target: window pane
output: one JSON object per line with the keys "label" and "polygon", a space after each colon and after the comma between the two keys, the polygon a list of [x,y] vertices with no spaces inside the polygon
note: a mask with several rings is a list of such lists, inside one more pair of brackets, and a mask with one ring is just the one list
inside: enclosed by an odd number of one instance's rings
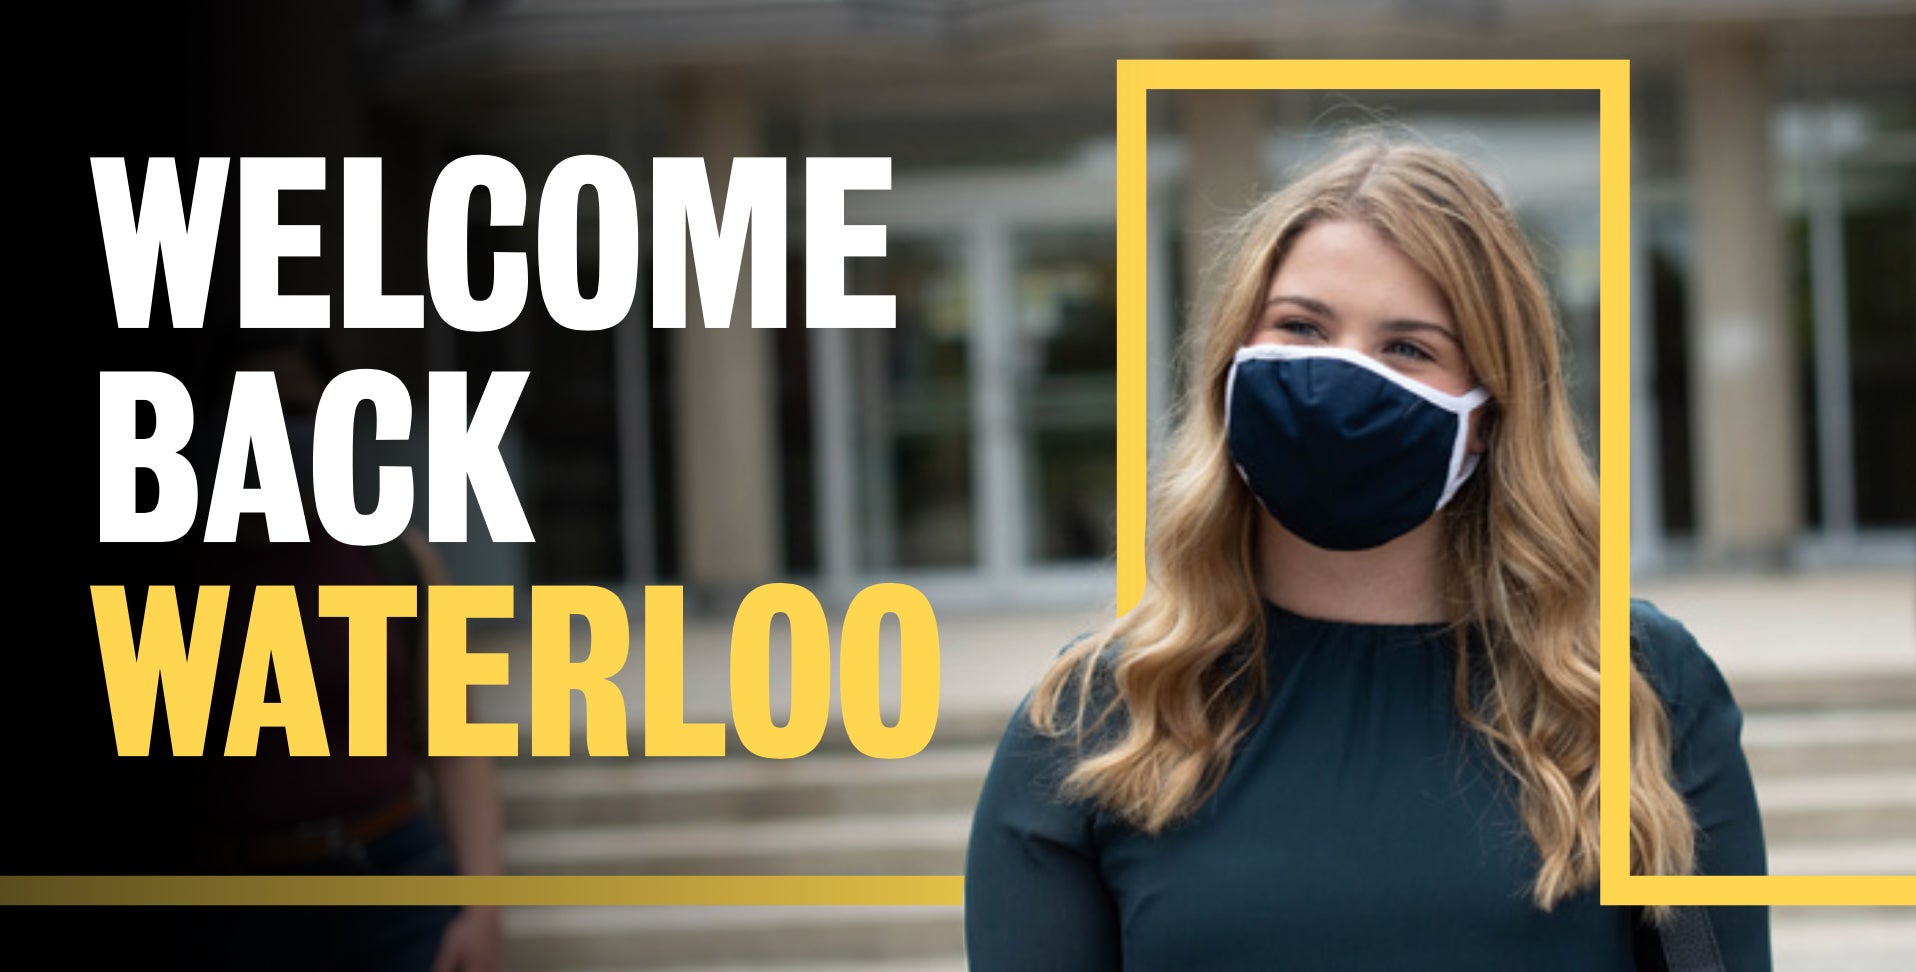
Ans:
{"label": "window pane", "polygon": [[1028,230],[1017,237],[1016,299],[1020,410],[1028,534],[1027,558],[1041,562],[1096,560],[1112,555],[1115,508],[1115,236],[1107,229]]}
{"label": "window pane", "polygon": [[969,312],[959,250],[952,240],[893,237],[884,260],[852,261],[854,292],[896,295],[896,328],[852,332],[857,407],[861,552],[865,568],[971,566],[977,559],[971,474],[972,427],[968,392]]}

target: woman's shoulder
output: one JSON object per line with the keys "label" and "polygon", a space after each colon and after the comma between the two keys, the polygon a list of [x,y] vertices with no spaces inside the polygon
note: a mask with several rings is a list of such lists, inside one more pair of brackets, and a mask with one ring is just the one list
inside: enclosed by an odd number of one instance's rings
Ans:
{"label": "woman's shoulder", "polygon": [[1642,599],[1632,599],[1630,615],[1630,631],[1633,656],[1639,667],[1666,698],[1683,688],[1683,675],[1700,656],[1706,657],[1704,650],[1695,637],[1682,622],[1666,613],[1652,602]]}
{"label": "woman's shoulder", "polygon": [[1035,696],[1053,686],[1050,699],[1056,712],[1077,711],[1080,696],[1084,696],[1087,709],[1094,712],[1110,702],[1115,695],[1115,670],[1121,647],[1119,639],[1094,630],[1081,632],[1057,649],[1037,684],[1032,687],[1019,707],[1018,718],[1022,718]]}
{"label": "woman's shoulder", "polygon": [[1086,632],[1067,641],[1056,651],[1036,683],[1031,685],[1015,708],[998,742],[998,762],[1012,761],[1054,782],[1089,750],[1105,742],[1121,724],[1122,714],[1112,711],[1110,704],[1117,695],[1113,670],[1117,650],[1110,642],[1096,643],[1097,632]]}
{"label": "woman's shoulder", "polygon": [[1630,627],[1633,657],[1680,725],[1701,710],[1723,707],[1735,710],[1735,703],[1727,682],[1711,655],[1684,624],[1648,600],[1632,599]]}

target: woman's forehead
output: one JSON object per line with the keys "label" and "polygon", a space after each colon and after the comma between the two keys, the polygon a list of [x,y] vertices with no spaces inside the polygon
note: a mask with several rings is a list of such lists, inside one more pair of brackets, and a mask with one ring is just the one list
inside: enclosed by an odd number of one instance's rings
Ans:
{"label": "woman's forehead", "polygon": [[1450,324],[1449,302],[1437,282],[1398,247],[1368,224],[1353,220],[1332,220],[1311,225],[1299,233],[1278,262],[1266,287],[1265,301],[1286,297],[1301,297],[1324,306],[1327,313],[1375,320],[1408,317]]}

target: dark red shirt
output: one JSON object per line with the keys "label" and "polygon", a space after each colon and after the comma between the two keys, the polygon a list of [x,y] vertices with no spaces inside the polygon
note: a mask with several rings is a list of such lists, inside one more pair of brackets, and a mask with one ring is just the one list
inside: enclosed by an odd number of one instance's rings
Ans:
{"label": "dark red shirt", "polygon": [[[309,543],[203,544],[201,584],[228,584],[230,591],[204,757],[191,775],[195,818],[215,830],[279,829],[305,821],[350,815],[375,808],[409,791],[413,785],[420,725],[418,622],[412,618],[392,618],[387,630],[386,677],[387,744],[384,756],[348,756],[350,677],[348,619],[318,616],[319,585],[416,584],[415,576],[396,576],[371,549],[346,545],[315,529]],[[289,755],[284,730],[273,726],[260,730],[255,757],[224,757],[227,731],[256,588],[269,585],[292,585],[297,599],[329,752],[325,757]],[[183,617],[190,617],[198,591],[183,584],[179,590]],[[267,699],[277,700],[277,670],[268,679]]]}

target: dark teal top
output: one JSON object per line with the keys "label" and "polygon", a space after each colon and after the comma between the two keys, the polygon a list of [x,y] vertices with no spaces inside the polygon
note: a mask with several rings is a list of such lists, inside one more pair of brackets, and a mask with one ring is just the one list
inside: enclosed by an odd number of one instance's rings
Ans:
{"label": "dark teal top", "polygon": [[[1542,913],[1527,897],[1538,856],[1513,802],[1515,782],[1457,716],[1453,700],[1455,642],[1442,625],[1375,625],[1314,620],[1266,604],[1270,687],[1217,790],[1190,818],[1152,838],[1093,808],[1054,796],[1068,746],[1032,731],[1021,706],[1000,744],[973,820],[966,872],[966,939],[972,970],[1191,972],[1218,970],[1622,970],[1663,968],[1635,907],[1601,906],[1594,886]],[[1763,874],[1767,867],[1758,806],[1740,741],[1741,713],[1717,667],[1681,625],[1639,600],[1631,612],[1636,656],[1671,711],[1674,777],[1698,819],[1699,874]],[[1764,907],[1708,908],[1728,972],[1770,970],[1768,914]]]}

